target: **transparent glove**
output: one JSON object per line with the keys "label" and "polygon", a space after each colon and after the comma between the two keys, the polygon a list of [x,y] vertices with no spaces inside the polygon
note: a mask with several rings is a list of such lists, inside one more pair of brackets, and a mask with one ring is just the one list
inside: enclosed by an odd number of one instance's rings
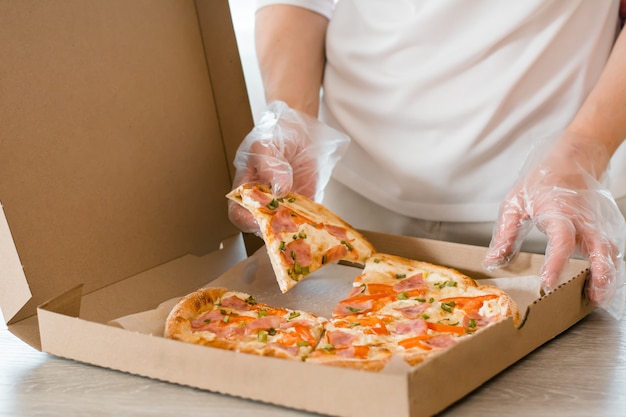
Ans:
{"label": "transparent glove", "polygon": [[591,302],[607,311],[616,318],[621,318],[626,303],[624,253],[626,242],[626,226],[624,218],[603,181],[601,173],[608,164],[608,153],[590,141],[585,141],[578,139],[561,141],[546,153],[546,145],[534,148],[524,165],[520,179],[501,205],[499,217],[488,252],[483,262],[484,267],[491,270],[507,265],[519,251],[523,240],[533,225],[548,236],[545,260],[540,273],[544,289],[550,292],[559,282],[560,274],[572,256],[578,256],[590,260],[590,276],[586,285],[586,295]]}
{"label": "transparent glove", "polygon": [[[239,146],[234,161],[236,173],[233,183],[234,188],[245,183],[263,183],[271,186],[273,193],[279,196],[292,192],[304,195],[317,201],[321,201],[324,189],[328,182],[334,167],[347,148],[349,137],[308,115],[290,108],[286,103],[279,101],[270,103],[257,124]],[[249,212],[236,203],[229,201],[229,219],[244,232],[259,233],[259,228]]]}

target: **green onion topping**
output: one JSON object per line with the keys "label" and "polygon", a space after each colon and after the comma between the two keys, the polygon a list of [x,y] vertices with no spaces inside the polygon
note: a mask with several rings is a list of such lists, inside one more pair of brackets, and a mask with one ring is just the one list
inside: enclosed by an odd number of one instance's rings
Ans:
{"label": "green onion topping", "polygon": [[397,299],[400,300],[407,300],[409,298],[408,293],[409,292],[402,292],[397,294]]}
{"label": "green onion topping", "polygon": [[275,199],[272,199],[271,202],[266,205],[267,208],[271,210],[275,210],[279,205],[279,201]]}
{"label": "green onion topping", "polygon": [[441,309],[442,309],[447,312],[451,313],[454,307],[455,307],[455,302],[453,301],[449,301],[451,302],[445,302],[441,303]]}

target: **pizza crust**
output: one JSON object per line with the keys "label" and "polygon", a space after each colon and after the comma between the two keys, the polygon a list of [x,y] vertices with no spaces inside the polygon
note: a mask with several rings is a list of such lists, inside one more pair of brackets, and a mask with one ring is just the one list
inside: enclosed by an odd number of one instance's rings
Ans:
{"label": "pizza crust", "polygon": [[164,335],[166,338],[210,346],[214,346],[221,343],[193,332],[191,324],[193,320],[205,312],[212,310],[215,304],[228,290],[225,288],[210,288],[199,290],[182,297],[170,312],[166,320]]}
{"label": "pizza crust", "polygon": [[[304,311],[279,308],[256,302],[250,295],[242,292],[230,291],[224,288],[204,288],[196,291],[180,299],[176,306],[170,312],[166,320],[164,337],[205,346],[253,354],[280,358],[302,360],[314,349],[322,335],[326,320]],[[237,298],[237,303],[225,305],[226,299]],[[260,325],[255,325],[264,320],[269,320]]]}
{"label": "pizza crust", "polygon": [[375,357],[365,359],[351,358],[342,358],[342,357],[330,354],[325,354],[317,351],[305,361],[309,363],[348,368],[376,372],[381,371],[387,364],[391,360],[392,354],[389,350],[384,349],[379,351]]}

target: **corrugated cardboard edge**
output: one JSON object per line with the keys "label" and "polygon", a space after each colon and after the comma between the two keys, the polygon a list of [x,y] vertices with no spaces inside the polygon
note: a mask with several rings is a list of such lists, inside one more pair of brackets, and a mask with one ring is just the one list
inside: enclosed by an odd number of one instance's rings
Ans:
{"label": "corrugated cardboard edge", "polygon": [[3,274],[0,278],[0,306],[6,323],[10,323],[13,318],[32,296],[8,223],[0,201],[0,270]]}

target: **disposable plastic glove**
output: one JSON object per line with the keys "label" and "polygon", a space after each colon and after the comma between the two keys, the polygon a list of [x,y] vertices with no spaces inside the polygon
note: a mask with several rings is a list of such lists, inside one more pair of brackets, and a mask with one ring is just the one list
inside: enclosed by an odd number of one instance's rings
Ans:
{"label": "disposable plastic glove", "polygon": [[601,167],[608,166],[608,152],[590,142],[585,142],[579,139],[570,141],[561,141],[547,153],[545,147],[536,147],[527,159],[518,182],[502,203],[490,247],[483,264],[488,270],[506,266],[519,251],[522,241],[533,225],[548,236],[545,260],[540,273],[544,289],[550,292],[559,282],[560,274],[572,256],[580,256],[589,260],[591,273],[586,285],[586,295],[591,302],[607,311],[616,318],[621,318],[626,304],[624,256],[626,240],[626,223],[613,198],[603,183]]}
{"label": "disposable plastic glove", "polygon": [[[279,196],[294,192],[304,195],[317,201],[321,201],[324,189],[337,162],[345,151],[349,142],[349,137],[308,115],[290,108],[286,103],[279,101],[270,103],[257,124],[239,146],[234,161],[236,173],[233,183],[234,188],[245,183],[263,183],[271,186],[273,193]],[[229,201],[229,216],[231,221],[243,231],[258,234],[259,228],[249,212],[236,203]]]}

